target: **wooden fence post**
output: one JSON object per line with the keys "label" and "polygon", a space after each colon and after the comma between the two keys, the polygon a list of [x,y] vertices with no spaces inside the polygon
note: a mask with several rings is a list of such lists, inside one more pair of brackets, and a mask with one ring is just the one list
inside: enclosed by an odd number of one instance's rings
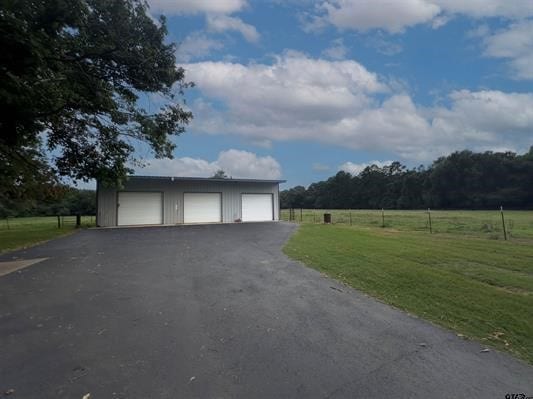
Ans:
{"label": "wooden fence post", "polygon": [[385,219],[384,212],[384,208],[382,208],[382,228],[386,227],[385,226]]}
{"label": "wooden fence post", "polygon": [[61,222],[60,215],[57,215],[57,221],[58,229],[62,228],[61,227]]}
{"label": "wooden fence post", "polygon": [[431,213],[430,208],[428,208],[428,212],[429,226],[430,234],[432,234],[432,226]]}
{"label": "wooden fence post", "polygon": [[503,211],[503,206],[500,207],[500,208],[502,223],[503,230],[504,236],[504,240],[507,240],[507,236],[505,222]]}

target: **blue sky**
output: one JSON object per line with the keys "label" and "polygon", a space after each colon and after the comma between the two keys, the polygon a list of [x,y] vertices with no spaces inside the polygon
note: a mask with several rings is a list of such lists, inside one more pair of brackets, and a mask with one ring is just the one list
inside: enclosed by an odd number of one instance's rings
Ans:
{"label": "blue sky", "polygon": [[429,163],[439,156],[461,149],[526,151],[533,143],[533,1],[485,0],[271,0],[149,0],[152,15],[166,14],[170,40],[180,43],[177,54],[178,63],[186,69],[188,78],[196,83],[196,88],[187,91],[186,99],[195,116],[193,124],[176,141],[178,147],[172,160],[153,160],[148,150],[142,147],[139,153],[149,165],[136,173],[191,176],[210,176],[219,167],[234,177],[283,178],[288,180],[286,187],[322,180],[342,169],[356,174],[367,164],[398,160],[409,166]]}

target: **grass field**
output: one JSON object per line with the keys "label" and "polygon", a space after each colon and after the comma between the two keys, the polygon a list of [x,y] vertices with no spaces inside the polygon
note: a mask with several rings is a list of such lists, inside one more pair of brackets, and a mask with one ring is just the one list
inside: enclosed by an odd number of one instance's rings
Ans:
{"label": "grass field", "polygon": [[[500,211],[447,211],[431,210],[432,233],[441,233],[469,235],[491,239],[504,239],[501,216]],[[323,214],[327,212],[331,213],[333,224],[345,224],[362,227],[381,227],[383,223],[381,210],[305,210],[295,209],[295,221],[305,223],[320,223],[323,219]],[[384,210],[385,228],[406,231],[416,231],[429,233],[429,219],[427,210]],[[504,215],[508,239],[533,239],[533,211],[504,211]],[[289,210],[285,209],[280,213],[283,220],[289,220]]]}
{"label": "grass field", "polygon": [[[330,276],[399,308],[492,346],[509,352],[533,364],[533,240],[532,213],[516,213],[517,238],[508,241],[487,239],[479,224],[490,218],[488,213],[453,212],[461,221],[462,227],[453,228],[448,218],[440,224],[440,229],[448,233],[428,234],[411,218],[409,212],[400,212],[391,224],[395,228],[367,227],[356,225],[337,225],[303,224],[284,249],[286,254]],[[365,214],[361,212],[357,216],[365,215],[366,223],[370,223]]]}
{"label": "grass field", "polygon": [[[35,217],[13,218],[0,220],[0,252],[3,252],[20,248],[26,247],[70,233],[75,230],[75,216],[66,216],[61,218],[62,226],[58,229],[57,217],[53,216],[49,217]],[[94,225],[94,217],[88,216],[82,216],[82,227],[88,227]]]}

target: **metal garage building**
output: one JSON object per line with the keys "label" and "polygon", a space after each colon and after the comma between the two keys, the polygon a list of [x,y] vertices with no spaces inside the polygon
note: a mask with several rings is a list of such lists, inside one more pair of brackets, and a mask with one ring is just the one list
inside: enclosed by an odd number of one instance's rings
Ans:
{"label": "metal garage building", "polygon": [[102,187],[101,183],[97,185],[97,225],[103,227],[130,225],[167,225],[189,223],[222,223],[279,220],[279,185],[283,180],[228,179],[206,178],[135,176],[130,176],[122,189]]}

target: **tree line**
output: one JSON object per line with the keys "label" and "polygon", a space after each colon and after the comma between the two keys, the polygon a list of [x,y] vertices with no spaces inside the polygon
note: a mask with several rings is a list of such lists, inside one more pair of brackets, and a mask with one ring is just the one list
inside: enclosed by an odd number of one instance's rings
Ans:
{"label": "tree line", "polygon": [[96,215],[96,192],[93,190],[80,189],[60,184],[62,185],[47,186],[38,198],[34,197],[28,197],[22,198],[18,201],[9,201],[0,194],[0,218],[13,217],[38,216],[73,215],[79,214],[84,215]]}
{"label": "tree line", "polygon": [[526,154],[521,155],[511,152],[491,152],[475,153],[467,150],[455,152],[447,156],[440,157],[429,166],[421,166],[410,169],[398,162],[381,167],[374,165],[366,167],[363,171],[356,175],[341,171],[326,180],[311,184],[309,187],[297,186],[280,193],[281,208],[340,209],[421,209],[425,208],[448,209],[494,209],[502,206],[513,209],[533,209],[533,145]]}

